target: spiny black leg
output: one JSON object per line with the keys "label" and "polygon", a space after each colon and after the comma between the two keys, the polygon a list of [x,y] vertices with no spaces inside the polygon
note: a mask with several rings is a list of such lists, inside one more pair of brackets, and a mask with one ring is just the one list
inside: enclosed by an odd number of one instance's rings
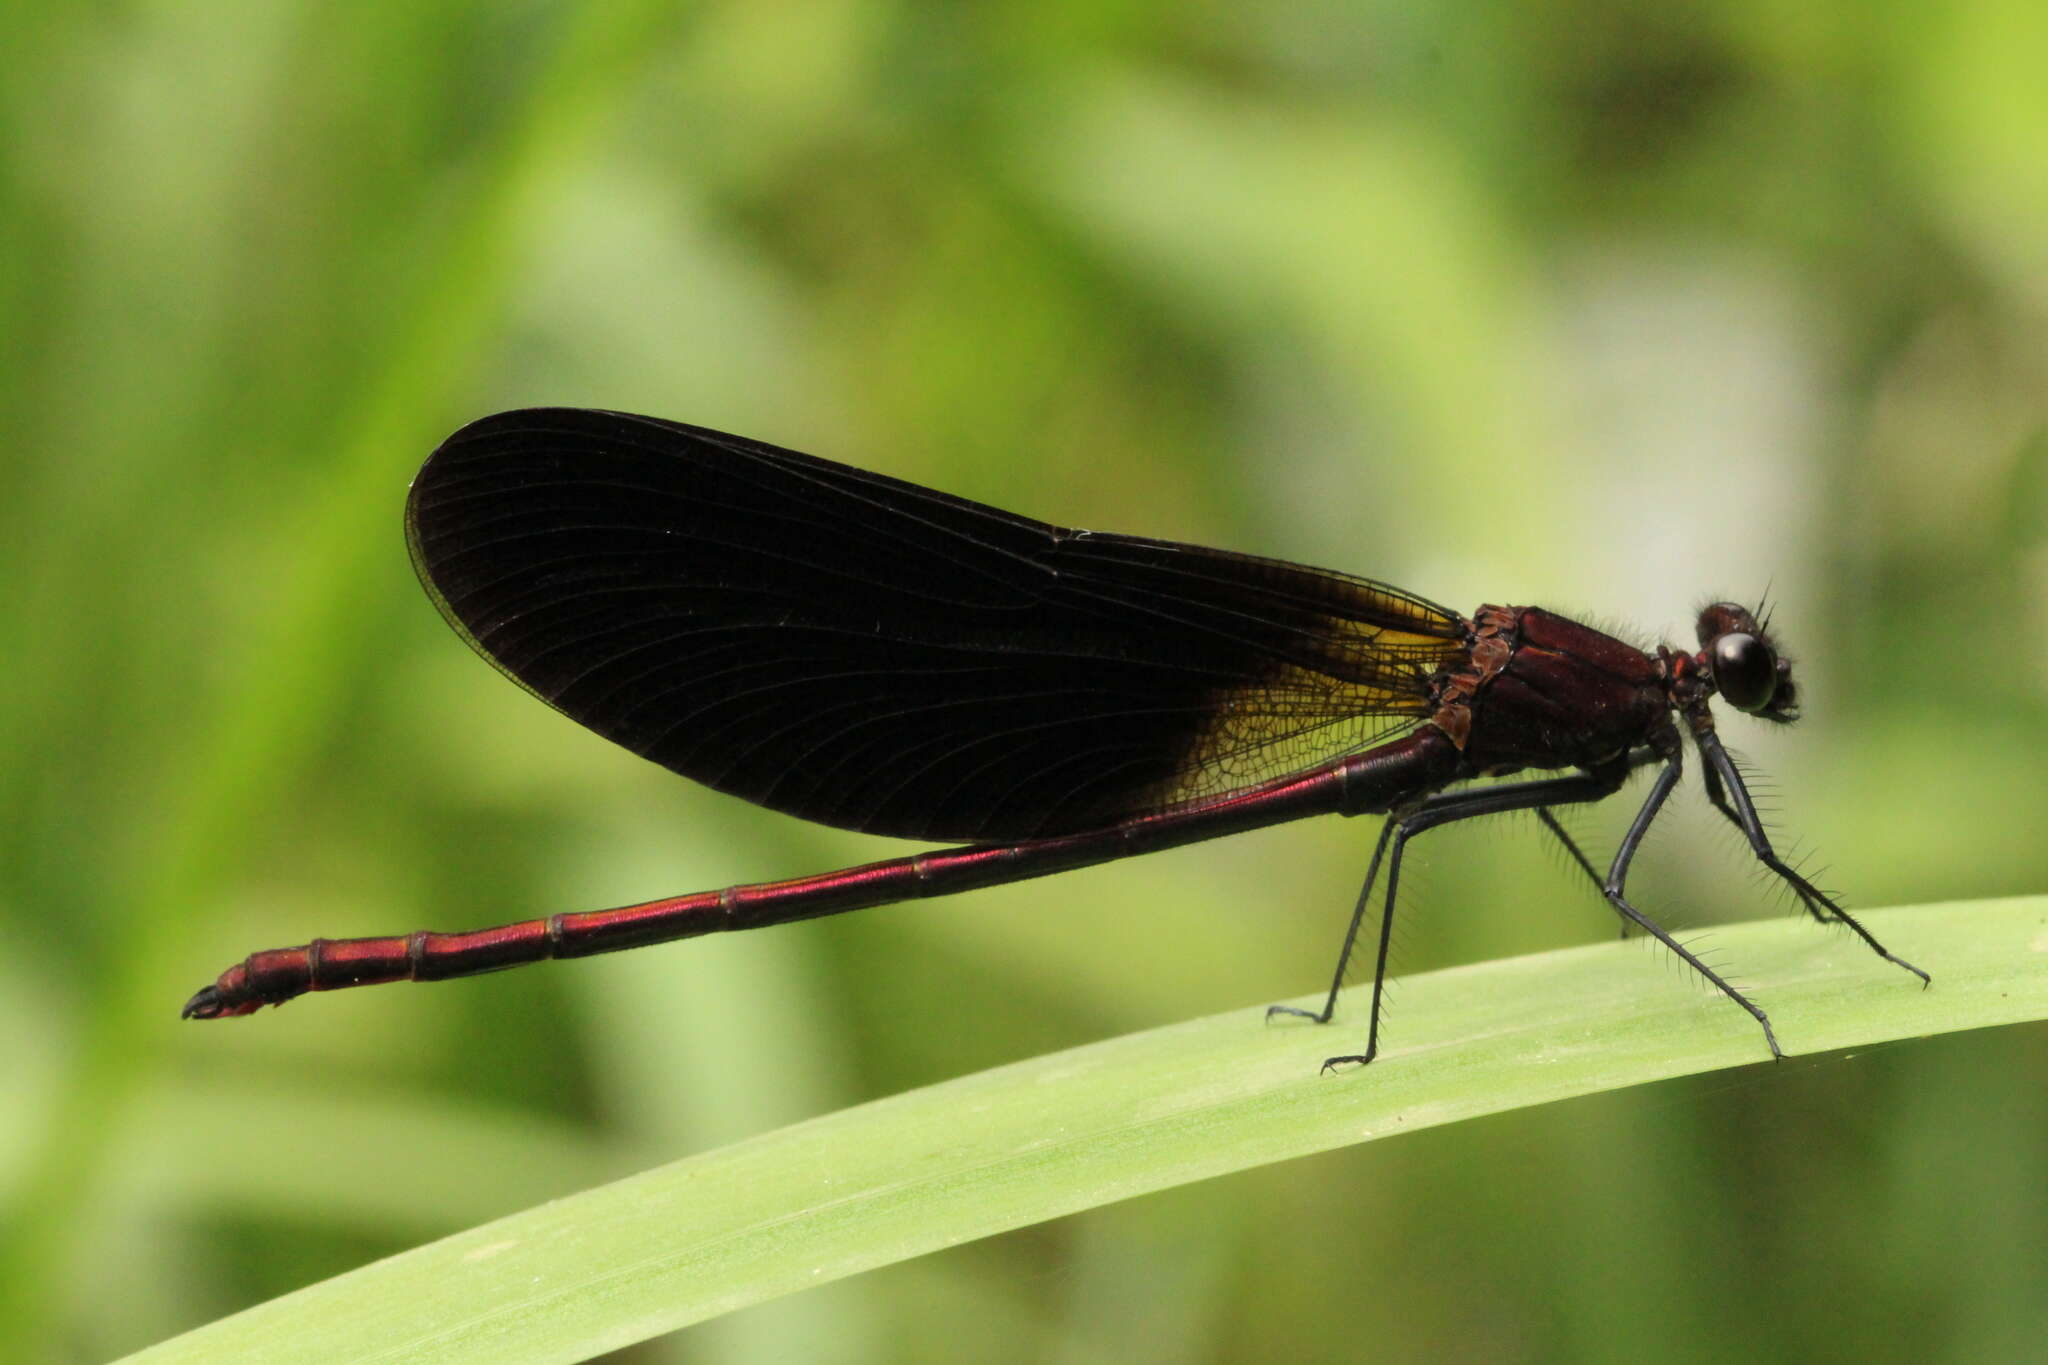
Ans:
{"label": "spiny black leg", "polygon": [[[1885,949],[1863,925],[1847,913],[1841,906],[1776,856],[1739,773],[1712,730],[1695,730],[1695,739],[1709,772],[1724,781],[1734,806],[1730,814],[1747,838],[1756,857],[1793,889],[1823,923],[1830,917],[1814,909],[1816,903],[1826,908],[1832,918],[1848,926],[1881,958],[1919,977],[1925,986],[1932,984],[1928,973]],[[1710,781],[1709,790],[1713,795],[1716,785]]]}
{"label": "spiny black leg", "polygon": [[1621,844],[1603,889],[1608,900],[1619,912],[1643,928],[1720,991],[1754,1017],[1762,1028],[1773,1058],[1782,1060],[1784,1056],[1765,1013],[1658,925],[1631,905],[1624,896],[1628,869],[1645,834],[1681,776],[1681,760],[1675,752],[1659,776]]}
{"label": "spiny black leg", "polygon": [[[1591,801],[1610,793],[1620,780],[1590,785],[1587,778],[1573,777],[1499,785],[1472,791],[1439,794],[1426,799],[1411,819],[1424,814],[1434,817],[1411,832],[1461,818],[1527,807],[1538,797],[1551,804]],[[1267,1017],[1286,1016],[1305,1018],[1320,1024],[1331,1020],[1363,919],[1386,850],[1401,817],[1391,817],[1383,826],[1363,885],[1348,924],[1325,1005],[1320,1011],[1278,1004],[1267,1007]],[[1601,877],[1578,855],[1598,889]]]}
{"label": "spiny black leg", "polygon": [[1423,819],[1420,815],[1394,823],[1396,829],[1389,862],[1387,887],[1382,914],[1370,1005],[1367,1047],[1363,1054],[1327,1057],[1320,1070],[1327,1073],[1339,1067],[1352,1064],[1363,1065],[1370,1063],[1376,1054],[1378,1032],[1401,860],[1407,839],[1418,830],[1410,827],[1411,820]]}
{"label": "spiny black leg", "polygon": [[[1586,873],[1597,894],[1605,896],[1604,879],[1579,847],[1576,841],[1556,818],[1548,808],[1538,808],[1536,812],[1539,819],[1559,841],[1573,861]],[[1626,760],[1627,771],[1661,760],[1662,755],[1655,747],[1644,746],[1631,751]],[[1621,917],[1620,938],[1627,940],[1632,922],[1625,917]]]}
{"label": "spiny black leg", "polygon": [[[1749,828],[1728,798],[1719,767],[1710,759],[1703,770],[1703,783],[1710,802],[1745,838],[1749,838]],[[1810,893],[1798,878],[1790,885],[1804,910],[1818,923],[1826,924],[1833,920],[1826,897]],[[1749,803],[1746,787],[1738,779],[1738,789],[1742,792],[1744,803]],[[1730,757],[1723,752],[1731,773],[1739,773]],[[1760,817],[1755,816],[1752,803],[1752,814],[1761,829]]]}
{"label": "spiny black leg", "polygon": [[[1587,875],[1593,884],[1595,891],[1604,897],[1604,884],[1601,875],[1593,866],[1573,838],[1547,807],[1536,810],[1537,817],[1560,842],[1569,856]],[[1622,924],[1621,937],[1627,939],[1629,923],[1624,917]]]}
{"label": "spiny black leg", "polygon": [[[1401,857],[1407,839],[1437,826],[1489,814],[1598,800],[1616,791],[1634,763],[1622,763],[1596,774],[1529,781],[1432,796],[1417,810],[1390,820],[1383,830],[1373,865],[1346,938],[1345,955],[1350,953],[1381,854],[1390,847],[1388,878],[1375,971],[1367,1048],[1364,1053],[1327,1058],[1323,1070],[1369,1063],[1375,1054]],[[1322,1021],[1334,1006],[1334,989]]]}
{"label": "spiny black leg", "polygon": [[1536,812],[1537,817],[1560,842],[1569,856],[1587,875],[1597,891],[1603,889],[1603,879],[1566,829],[1547,808],[1539,808]]}
{"label": "spiny black leg", "polygon": [[1391,818],[1384,823],[1362,887],[1347,927],[1327,998],[1320,1012],[1277,1004],[1267,1007],[1267,1019],[1281,1015],[1306,1018],[1318,1024],[1328,1023],[1333,1016],[1338,995],[1342,986],[1349,959],[1385,852],[1397,822]]}

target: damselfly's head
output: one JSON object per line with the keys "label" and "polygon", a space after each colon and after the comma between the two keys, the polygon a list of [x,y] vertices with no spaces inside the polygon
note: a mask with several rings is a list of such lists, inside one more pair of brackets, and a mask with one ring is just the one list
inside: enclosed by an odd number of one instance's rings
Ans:
{"label": "damselfly's head", "polygon": [[1729,602],[1716,602],[1702,609],[1697,622],[1697,635],[1701,650],[1695,660],[1722,698],[1738,710],[1778,724],[1797,719],[1797,691],[1791,675],[1791,661],[1776,649],[1765,627],[1748,608]]}

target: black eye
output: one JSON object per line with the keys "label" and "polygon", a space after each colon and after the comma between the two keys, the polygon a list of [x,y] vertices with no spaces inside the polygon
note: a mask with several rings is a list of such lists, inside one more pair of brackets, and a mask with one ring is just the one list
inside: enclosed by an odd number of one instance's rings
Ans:
{"label": "black eye", "polygon": [[1752,713],[1761,711],[1770,704],[1778,688],[1778,668],[1770,648],[1754,635],[1737,632],[1722,635],[1715,639],[1709,650],[1711,672],[1720,694],[1738,710]]}

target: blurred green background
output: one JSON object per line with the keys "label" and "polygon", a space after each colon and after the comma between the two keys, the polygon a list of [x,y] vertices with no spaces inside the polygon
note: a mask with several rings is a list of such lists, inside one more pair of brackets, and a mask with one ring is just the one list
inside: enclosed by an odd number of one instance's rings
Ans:
{"label": "blurred green background", "polygon": [[[847,1104],[1122,1031],[1311,992],[1324,979],[1373,829],[1325,820],[976,896],[432,987],[341,993],[228,1025],[180,1024],[186,994],[254,947],[579,910],[884,856],[898,848],[740,807],[612,749],[501,681],[445,628],[411,579],[398,522],[409,473],[460,422],[511,405],[606,405],[739,431],[1068,523],[1211,543],[1385,577],[1455,606],[1537,602],[1681,641],[1708,596],[1771,597],[1800,666],[1809,720],[1788,732],[1724,731],[1771,776],[1781,834],[1859,906],[2048,889],[2048,10],[2037,3],[1654,6],[1124,3],[320,4],[34,6],[11,18],[0,242],[0,635],[8,674],[0,716],[0,1358],[94,1361],[536,1200]],[[2048,1030],[2036,1026],[1755,1068],[1382,1142],[1111,1207],[773,1302],[621,1356],[661,1361],[2022,1360],[2048,1335]],[[1396,963],[1404,971],[1608,937],[1612,919],[1524,820],[1420,843]],[[1640,865],[1641,903],[1710,947],[1713,922],[1789,911],[1693,793]],[[1644,991],[1697,989],[1644,945]],[[1578,820],[1603,851],[1626,813]]]}

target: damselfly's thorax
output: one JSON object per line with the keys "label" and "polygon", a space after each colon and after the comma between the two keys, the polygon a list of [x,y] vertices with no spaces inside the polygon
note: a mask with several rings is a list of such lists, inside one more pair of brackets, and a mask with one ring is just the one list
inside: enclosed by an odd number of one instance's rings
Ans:
{"label": "damselfly's thorax", "polygon": [[1470,663],[1437,678],[1433,722],[1457,743],[1474,772],[1495,773],[1524,768],[1602,767],[1645,744],[1670,724],[1666,672],[1660,659],[1596,629],[1537,607],[1484,606],[1471,619]]}

